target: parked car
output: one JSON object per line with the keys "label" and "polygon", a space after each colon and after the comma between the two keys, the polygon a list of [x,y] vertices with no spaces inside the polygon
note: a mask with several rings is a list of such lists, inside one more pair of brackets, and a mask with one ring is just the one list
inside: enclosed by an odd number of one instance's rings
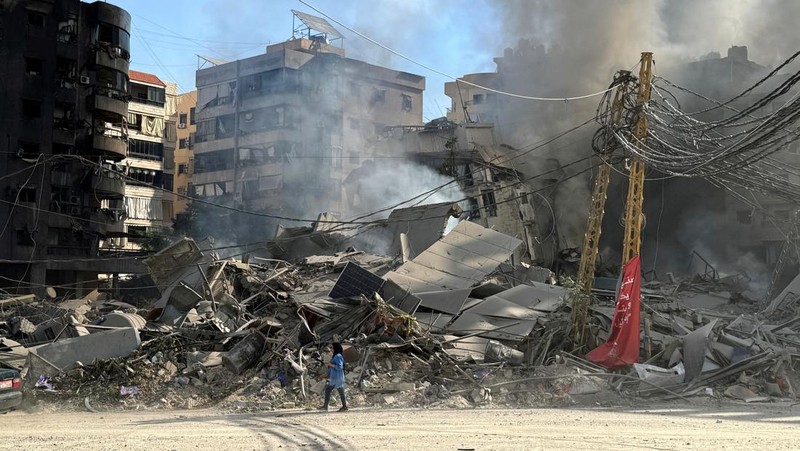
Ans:
{"label": "parked car", "polygon": [[14,409],[20,405],[22,401],[22,382],[19,370],[4,368],[0,366],[0,412],[6,412]]}

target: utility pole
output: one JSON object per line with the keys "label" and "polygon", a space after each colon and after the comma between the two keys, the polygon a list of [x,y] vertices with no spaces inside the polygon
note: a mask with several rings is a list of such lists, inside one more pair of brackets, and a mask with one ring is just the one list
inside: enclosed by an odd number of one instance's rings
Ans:
{"label": "utility pole", "polygon": [[[599,168],[595,181],[578,275],[578,281],[580,292],[573,302],[571,322],[572,326],[572,336],[575,346],[579,347],[585,344],[587,336],[588,312],[591,301],[591,294],[604,210],[611,171],[610,165],[607,161]],[[634,154],[631,158],[628,193],[625,216],[625,228],[622,263],[623,266],[635,256],[640,253],[644,178],[644,162]],[[635,105],[639,113],[634,131],[637,148],[644,149],[644,141],[647,136],[647,118],[642,110],[651,97],[652,52],[642,52],[641,57],[641,64]],[[625,80],[630,78],[630,71],[620,71],[618,75],[620,82],[613,101],[609,123],[616,128],[623,118],[625,100],[629,94]],[[608,155],[600,155],[605,159]]]}
{"label": "utility pole", "polygon": [[[629,182],[625,218],[625,230],[622,259],[623,266],[634,257],[640,253],[641,245],[641,232],[643,216],[643,192],[645,175],[643,162],[639,157],[634,155],[631,159]],[[644,143],[647,136],[647,118],[642,110],[651,97],[652,57],[652,52],[643,52],[642,54],[636,105],[639,114],[634,133],[636,147],[642,151],[646,148]]]}
{"label": "utility pole", "polygon": [[[588,312],[591,302],[591,290],[593,282],[602,224],[604,216],[611,171],[610,162],[606,161],[609,156],[601,154],[600,158],[604,161],[599,167],[595,180],[584,239],[577,279],[581,292],[581,296],[577,303],[573,302],[572,314],[573,334],[573,340],[577,346],[585,344]],[[628,94],[627,83],[621,82],[617,87],[611,109],[609,122],[614,128],[620,123],[624,109],[624,100]],[[618,72],[617,80],[630,79],[630,72],[622,70]]]}

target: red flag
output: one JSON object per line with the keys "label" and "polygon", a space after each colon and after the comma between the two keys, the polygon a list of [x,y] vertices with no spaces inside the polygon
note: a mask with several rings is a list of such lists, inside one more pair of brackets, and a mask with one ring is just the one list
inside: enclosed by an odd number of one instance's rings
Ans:
{"label": "red flag", "polygon": [[621,286],[612,324],[611,334],[607,342],[599,346],[587,354],[588,359],[602,366],[611,369],[628,366],[638,361],[640,346],[640,259],[638,254],[624,266]]}

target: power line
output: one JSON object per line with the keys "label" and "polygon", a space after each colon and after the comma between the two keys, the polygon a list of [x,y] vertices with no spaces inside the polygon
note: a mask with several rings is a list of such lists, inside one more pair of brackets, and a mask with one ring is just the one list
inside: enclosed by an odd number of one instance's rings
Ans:
{"label": "power line", "polygon": [[502,91],[472,83],[465,80],[443,72],[400,53],[350,27],[344,24],[303,0],[297,0],[301,3],[315,11],[324,17],[330,20],[362,38],[401,58],[432,72],[452,80],[494,93],[511,97],[528,100],[545,101],[565,101],[585,99],[602,95],[615,89],[614,87],[598,92],[589,94],[570,97],[551,98],[528,96]]}
{"label": "power line", "polygon": [[[254,41],[232,41],[214,40],[195,38],[191,38],[177,34],[170,30],[170,34],[157,32],[152,30],[142,29],[139,30],[146,33],[170,38],[198,43],[214,43],[228,45],[246,45],[250,46],[257,45],[264,45],[269,41],[262,41],[258,42]],[[136,16],[145,20],[142,16]],[[154,22],[148,20],[149,22],[154,23]]]}
{"label": "power line", "polygon": [[178,87],[180,91],[180,85],[175,77],[163,63],[156,53],[150,46],[148,42],[143,39],[137,29],[133,29],[136,36],[143,45],[146,51],[150,54],[153,59],[165,72]]}

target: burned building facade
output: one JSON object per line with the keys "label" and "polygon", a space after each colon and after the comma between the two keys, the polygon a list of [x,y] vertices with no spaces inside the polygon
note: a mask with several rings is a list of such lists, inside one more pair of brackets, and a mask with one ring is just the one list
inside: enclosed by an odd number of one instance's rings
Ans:
{"label": "burned building facade", "polygon": [[395,124],[419,125],[422,121],[422,95],[425,84],[424,77],[369,64],[346,57],[343,49],[330,43],[342,37],[332,29],[316,34],[308,27],[305,33],[296,34],[294,39],[269,46],[264,54],[228,63],[219,62],[214,66],[197,71],[196,135],[193,143],[194,161],[191,196],[257,211],[279,212],[307,217],[326,210],[340,217],[350,213],[343,180],[364,161],[366,144],[381,132],[385,126]]}
{"label": "burned building facade", "polygon": [[6,2],[0,3],[0,76],[2,80],[0,100],[0,133],[3,137],[0,159],[0,215],[4,223],[0,236],[0,257],[6,261],[1,266],[2,285],[41,291],[48,285],[62,285],[79,292],[94,282],[99,272],[132,272],[122,260],[113,262],[96,260],[100,239],[123,232],[122,200],[125,193],[124,180],[109,170],[127,156],[128,147],[123,124],[128,113],[131,17],[125,10],[104,2],[85,3],[75,0]]}

